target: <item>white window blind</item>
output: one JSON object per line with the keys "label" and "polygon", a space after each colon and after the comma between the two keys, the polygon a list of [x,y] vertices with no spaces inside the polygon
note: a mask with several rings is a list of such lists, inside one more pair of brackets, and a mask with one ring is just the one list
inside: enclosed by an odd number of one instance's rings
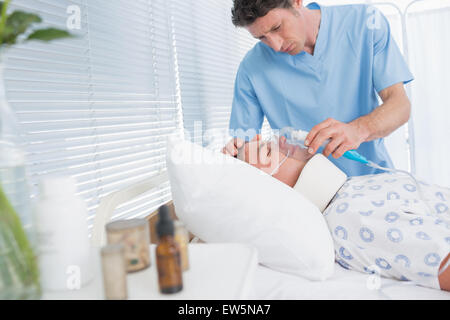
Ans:
{"label": "white window blind", "polygon": [[[135,0],[131,1],[111,0],[14,0],[11,9],[22,10],[39,14],[45,22],[41,25],[65,29],[68,16],[67,9],[69,5],[78,5],[81,15],[80,30],[70,30],[78,36],[73,39],[58,40],[51,43],[31,42],[17,46],[8,52],[5,67],[5,77],[8,101],[17,115],[23,134],[28,163],[27,168],[34,198],[37,192],[36,186],[40,179],[51,174],[69,175],[77,179],[79,193],[88,203],[90,226],[101,197],[115,190],[152,176],[165,166],[165,136],[182,125],[176,94],[172,42],[167,10],[167,0]],[[119,208],[113,218],[129,218],[148,214],[163,202],[170,200],[170,191],[168,181],[157,189]]]}
{"label": "white window blind", "polygon": [[[170,4],[171,17],[177,54],[177,61],[179,73],[179,80],[183,110],[184,128],[190,135],[192,141],[215,148],[221,148],[227,137],[236,74],[239,64],[247,52],[256,42],[244,28],[235,28],[231,21],[231,9],[234,1],[228,0],[172,0]],[[202,139],[206,132],[212,133],[214,137],[213,141]],[[268,126],[266,121],[263,127],[267,132]]]}

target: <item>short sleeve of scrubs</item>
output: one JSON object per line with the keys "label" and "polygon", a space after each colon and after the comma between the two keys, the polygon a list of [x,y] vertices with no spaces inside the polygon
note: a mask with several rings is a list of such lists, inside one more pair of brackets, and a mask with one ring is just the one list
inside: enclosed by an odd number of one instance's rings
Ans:
{"label": "short sleeve of scrubs", "polygon": [[[255,130],[255,133],[259,133],[261,127],[264,119],[264,114],[256,96],[255,91],[247,73],[243,63],[241,63],[235,81],[234,96],[231,116],[230,119],[230,134],[233,136],[239,136],[239,133],[234,130]],[[244,134],[244,138],[248,136],[251,138],[252,134]]]}
{"label": "short sleeve of scrubs", "polygon": [[380,12],[380,24],[376,26],[373,33],[374,49],[373,74],[373,81],[375,90],[378,92],[395,84],[402,82],[405,84],[413,80],[413,76],[410,71],[397,45],[392,36],[388,20]]}

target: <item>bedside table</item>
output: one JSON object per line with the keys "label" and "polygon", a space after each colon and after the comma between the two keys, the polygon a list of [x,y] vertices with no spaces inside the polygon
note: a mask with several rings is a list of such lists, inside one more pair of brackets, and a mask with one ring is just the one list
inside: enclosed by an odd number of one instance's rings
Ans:
{"label": "bedside table", "polygon": [[[228,243],[189,244],[189,258],[190,268],[183,273],[183,290],[175,294],[161,294],[159,291],[155,252],[156,245],[150,245],[151,263],[150,267],[141,271],[127,274],[128,300],[156,300],[160,299],[193,300],[199,299],[210,300],[249,299],[253,288],[253,277],[258,264],[256,249],[248,245]],[[44,291],[42,299],[49,300],[104,300],[103,282],[100,259],[100,252],[98,248],[94,253],[93,264],[94,278],[90,283],[78,290],[54,292]]]}

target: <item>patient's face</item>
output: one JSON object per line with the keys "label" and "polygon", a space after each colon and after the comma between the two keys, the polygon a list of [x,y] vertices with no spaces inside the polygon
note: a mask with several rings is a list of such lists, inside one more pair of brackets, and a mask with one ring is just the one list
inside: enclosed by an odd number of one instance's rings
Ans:
{"label": "patient's face", "polygon": [[[312,156],[304,149],[287,144],[284,137],[278,140],[278,143],[268,142],[262,142],[258,141],[256,136],[253,140],[244,145],[243,154],[246,157],[243,160],[255,167],[269,174],[270,174],[282,163],[281,167],[273,174],[273,177],[290,186],[293,187],[297,181],[300,174],[303,168],[307,162]],[[289,154],[289,157],[285,157]]]}

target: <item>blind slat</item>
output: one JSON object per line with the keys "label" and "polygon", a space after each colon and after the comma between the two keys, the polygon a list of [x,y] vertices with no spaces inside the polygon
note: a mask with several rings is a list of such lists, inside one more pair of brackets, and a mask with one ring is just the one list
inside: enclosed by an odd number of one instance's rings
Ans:
{"label": "blind slat", "polygon": [[[71,175],[77,179],[79,192],[88,204],[90,217],[94,216],[101,198],[105,195],[155,174],[165,166],[166,136],[181,127],[173,64],[171,31],[167,13],[167,2],[162,0],[138,0],[130,1],[116,0],[80,1],[58,0],[14,0],[9,10],[22,10],[39,14],[43,20],[42,27],[50,26],[65,29],[68,16],[67,9],[68,5],[78,5],[80,9],[81,29],[71,31],[77,38],[60,40],[49,43],[33,42],[18,45],[10,49],[5,60],[5,78],[7,98],[17,115],[25,142],[28,169],[33,198],[38,196],[37,187],[42,178],[54,174]],[[170,187],[167,182],[161,190],[150,191],[143,201],[116,211],[115,215],[120,217],[143,216],[145,210],[159,205],[170,196]]]}
{"label": "blind slat", "polygon": [[[203,134],[208,127],[223,132],[227,130],[233,97],[235,76],[240,63],[246,53],[256,42],[247,32],[238,32],[231,22],[230,10],[233,4],[231,0],[223,1],[213,1],[180,0],[171,2],[171,16],[177,48],[181,102],[183,107],[184,128],[189,132],[193,141],[198,141],[203,137],[197,135]],[[194,124],[200,122],[201,130],[194,130]],[[209,141],[203,141],[204,146]],[[263,126],[268,126],[266,121]]]}

